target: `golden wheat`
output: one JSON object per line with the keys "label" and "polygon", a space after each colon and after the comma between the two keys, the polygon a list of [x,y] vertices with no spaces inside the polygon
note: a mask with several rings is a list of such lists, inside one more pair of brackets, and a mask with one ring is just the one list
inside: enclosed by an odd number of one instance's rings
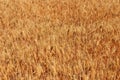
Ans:
{"label": "golden wheat", "polygon": [[120,0],[0,0],[0,80],[120,80]]}

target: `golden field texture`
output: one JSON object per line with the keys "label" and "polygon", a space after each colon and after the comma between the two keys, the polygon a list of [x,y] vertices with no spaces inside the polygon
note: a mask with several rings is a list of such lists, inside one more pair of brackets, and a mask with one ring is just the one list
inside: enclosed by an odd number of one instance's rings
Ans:
{"label": "golden field texture", "polygon": [[0,0],[0,80],[120,80],[120,0]]}

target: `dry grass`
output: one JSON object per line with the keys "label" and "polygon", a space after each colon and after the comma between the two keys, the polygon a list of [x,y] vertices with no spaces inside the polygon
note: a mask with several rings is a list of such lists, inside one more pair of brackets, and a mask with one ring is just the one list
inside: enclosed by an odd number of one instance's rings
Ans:
{"label": "dry grass", "polygon": [[120,0],[0,0],[0,80],[120,80]]}

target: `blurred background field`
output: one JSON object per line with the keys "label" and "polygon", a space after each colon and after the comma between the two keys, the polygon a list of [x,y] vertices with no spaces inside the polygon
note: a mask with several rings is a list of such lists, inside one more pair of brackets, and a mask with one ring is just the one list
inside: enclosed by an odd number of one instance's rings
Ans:
{"label": "blurred background field", "polygon": [[120,0],[0,0],[0,80],[120,80]]}

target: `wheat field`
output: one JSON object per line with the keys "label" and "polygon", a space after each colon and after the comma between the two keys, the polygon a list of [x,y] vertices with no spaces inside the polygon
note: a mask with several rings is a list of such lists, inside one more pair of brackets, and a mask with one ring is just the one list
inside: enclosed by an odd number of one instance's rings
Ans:
{"label": "wheat field", "polygon": [[0,0],[0,80],[120,80],[120,0]]}

